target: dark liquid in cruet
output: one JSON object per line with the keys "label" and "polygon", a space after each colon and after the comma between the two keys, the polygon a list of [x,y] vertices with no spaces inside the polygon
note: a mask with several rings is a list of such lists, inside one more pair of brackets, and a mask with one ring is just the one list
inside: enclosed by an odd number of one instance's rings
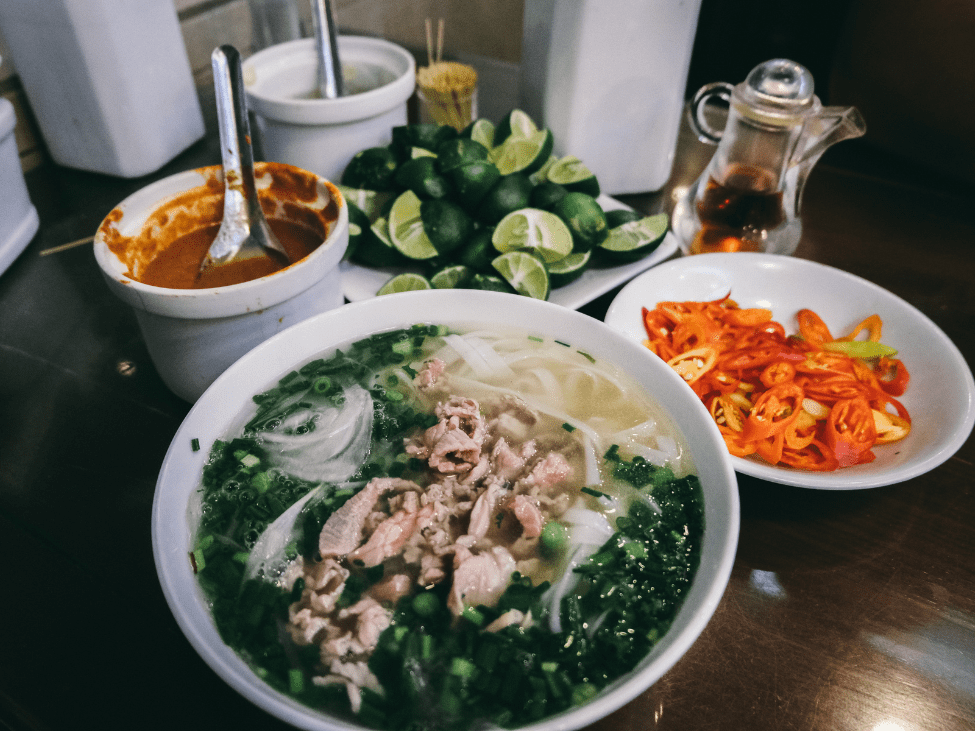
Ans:
{"label": "dark liquid in cruet", "polygon": [[775,188],[773,175],[764,169],[747,165],[734,165],[727,174],[723,183],[718,182],[710,175],[705,188],[697,203],[697,212],[702,225],[689,250],[693,254],[717,252],[763,252],[767,232],[783,224],[786,220],[782,192]]}

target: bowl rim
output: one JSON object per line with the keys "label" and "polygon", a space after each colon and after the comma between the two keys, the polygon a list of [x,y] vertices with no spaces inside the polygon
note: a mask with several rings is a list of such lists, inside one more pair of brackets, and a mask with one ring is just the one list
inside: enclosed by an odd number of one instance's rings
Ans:
{"label": "bowl rim", "polygon": [[636,277],[623,287],[609,306],[605,320],[610,326],[632,337],[636,334],[634,328],[626,324],[632,313],[635,301],[642,299],[648,303],[655,298],[641,293],[652,291],[652,281],[659,278],[672,282],[678,280],[683,271],[698,268],[729,274],[734,271],[744,269],[761,271],[764,277],[787,272],[799,278],[816,273],[844,282],[871,294],[872,298],[887,305],[890,309],[917,322],[937,345],[943,355],[942,362],[950,366],[957,379],[962,395],[957,401],[951,436],[923,458],[892,467],[885,472],[870,471],[870,465],[855,466],[829,473],[820,473],[769,465],[751,459],[731,457],[736,471],[771,482],[810,489],[851,490],[883,487],[904,482],[931,471],[946,461],[965,444],[975,425],[975,379],[969,366],[958,348],[937,324],[913,305],[894,293],[864,278],[833,266],[801,258],[768,253],[737,252],[733,253],[711,253],[681,257],[664,263]]}
{"label": "bowl rim", "polygon": [[[338,266],[348,246],[348,206],[339,188],[327,179],[310,171],[302,171],[314,176],[321,187],[337,204],[338,216],[323,242],[306,257],[286,268],[260,278],[228,286],[200,289],[173,289],[146,284],[127,276],[128,269],[104,241],[104,230],[119,224],[113,217],[120,211],[123,218],[131,210],[136,221],[142,221],[154,210],[189,190],[203,186],[214,173],[222,175],[222,165],[211,165],[173,174],[155,181],[137,190],[118,203],[99,225],[93,241],[94,255],[104,279],[116,296],[137,309],[163,316],[193,319],[213,319],[233,316],[266,309],[289,299],[313,286],[328,271]],[[301,170],[294,165],[259,162],[254,165],[259,177],[265,166],[278,166]]]}
{"label": "bowl rim", "polygon": [[[212,445],[201,438],[198,452],[191,451],[190,443],[207,426],[214,439],[237,421],[244,405],[239,397],[270,386],[297,365],[343,343],[376,332],[419,322],[471,323],[497,321],[496,312],[514,304],[520,322],[547,322],[545,328],[533,328],[549,337],[561,337],[598,357],[610,359],[653,390],[654,397],[679,425],[689,443],[702,445],[692,455],[702,483],[715,489],[705,495],[706,528],[698,576],[709,576],[710,582],[695,581],[667,634],[632,672],[612,683],[593,702],[521,728],[537,731],[567,731],[589,724],[627,703],[652,685],[686,653],[711,619],[728,585],[736,551],[741,519],[736,477],[718,431],[703,406],[678,392],[679,376],[654,364],[645,350],[596,319],[554,304],[499,293],[437,290],[396,294],[352,304],[308,318],[262,343],[218,377],[191,409],[173,438],[159,474],[152,506],[152,546],[157,573],[165,597],[183,633],[203,659],[221,678],[254,704],[296,726],[308,729],[361,731],[361,727],[307,707],[267,686],[219,638],[186,558],[192,537],[186,508],[195,484],[174,484],[182,462],[197,475]],[[690,419],[667,404],[673,401],[698,414]],[[416,317],[416,311],[432,313],[438,309],[446,314],[441,317]],[[195,600],[184,604],[180,592],[189,592]]]}
{"label": "bowl rim", "polygon": [[332,99],[304,99],[275,96],[264,91],[259,79],[249,80],[264,68],[270,72],[290,66],[317,66],[316,40],[312,38],[304,38],[280,43],[259,51],[242,63],[248,104],[256,113],[276,122],[307,126],[340,124],[358,122],[382,114],[407,101],[415,89],[416,62],[412,54],[403,47],[386,40],[366,36],[338,35],[339,50],[348,62],[358,55],[370,56],[369,60],[377,64],[380,57],[403,65],[403,70],[389,69],[398,74],[394,80],[380,87],[356,94]]}

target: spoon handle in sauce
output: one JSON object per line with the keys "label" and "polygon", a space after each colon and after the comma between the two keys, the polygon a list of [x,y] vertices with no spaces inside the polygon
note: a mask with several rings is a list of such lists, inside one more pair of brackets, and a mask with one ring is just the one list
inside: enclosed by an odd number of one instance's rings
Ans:
{"label": "spoon handle in sauce", "polygon": [[240,53],[231,44],[216,47],[211,56],[214,81],[225,190],[223,218],[220,231],[208,255],[207,262],[221,263],[234,257],[247,240],[257,238],[265,248],[271,248],[283,255],[286,263],[288,259],[281,245],[270,231],[257,195],[249,123],[244,93]]}
{"label": "spoon handle in sauce", "polygon": [[313,22],[319,59],[319,88],[322,98],[331,99],[343,96],[344,92],[343,76],[338,52],[337,33],[331,4],[331,0],[313,0],[312,9]]}

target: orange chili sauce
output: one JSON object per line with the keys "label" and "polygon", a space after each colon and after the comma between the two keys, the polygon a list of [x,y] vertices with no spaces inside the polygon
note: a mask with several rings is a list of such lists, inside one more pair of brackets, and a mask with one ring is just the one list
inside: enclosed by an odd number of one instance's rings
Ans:
{"label": "orange chili sauce", "polygon": [[[193,231],[178,238],[156,256],[140,274],[139,281],[154,286],[181,289],[197,289],[227,286],[253,280],[271,274],[284,268],[280,262],[267,256],[252,257],[199,271],[211,243],[215,240],[220,224],[216,223]],[[292,263],[299,261],[322,244],[323,234],[293,221],[271,218],[268,222],[272,230],[285,249]]]}
{"label": "orange chili sauce", "polygon": [[[141,283],[168,288],[191,289],[226,286],[260,278],[283,268],[273,260],[259,258],[247,263],[235,263],[198,279],[196,275],[222,220],[224,187],[221,166],[197,169],[204,179],[201,185],[178,194],[152,211],[138,233],[131,236],[121,235],[118,225],[124,214],[120,207],[111,211],[99,228],[99,233],[108,247],[128,269],[127,276]],[[322,245],[338,218],[340,195],[333,185],[304,170],[280,163],[258,162],[255,166],[256,175],[263,184],[259,186],[259,200],[271,227],[295,263]],[[322,198],[318,191],[323,182],[325,189]]]}

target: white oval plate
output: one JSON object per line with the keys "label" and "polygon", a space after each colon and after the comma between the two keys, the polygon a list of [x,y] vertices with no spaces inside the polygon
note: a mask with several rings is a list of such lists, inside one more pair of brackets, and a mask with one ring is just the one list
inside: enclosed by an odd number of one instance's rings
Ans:
{"label": "white oval plate", "polygon": [[[551,291],[548,301],[572,309],[577,309],[646,270],[671,257],[677,250],[677,242],[672,232],[668,231],[665,237],[654,251],[638,261],[613,267],[590,267],[575,281]],[[366,300],[376,296],[376,292],[393,276],[408,270],[403,268],[387,267],[366,267],[344,260],[340,266],[344,297],[351,302]],[[597,200],[604,210],[624,209],[630,208],[617,200],[603,194]]]}
{"label": "white oval plate", "polygon": [[903,442],[875,447],[876,461],[821,474],[768,464],[755,457],[731,459],[737,472],[782,484],[826,490],[863,489],[899,483],[928,472],[947,460],[965,443],[975,423],[975,384],[972,373],[957,347],[929,318],[899,297],[862,278],[828,266],[795,258],[768,254],[722,253],[680,258],[661,265],[641,275],[625,286],[611,304],[605,319],[610,326],[639,341],[646,339],[640,308],[654,308],[659,301],[700,301],[717,299],[729,293],[740,306],[771,308],[774,318],[790,332],[797,332],[795,313],[805,307],[820,315],[835,335],[844,334],[868,315],[877,314],[883,319],[883,342],[897,349],[911,376],[909,388],[900,400],[912,416],[912,432]]}

